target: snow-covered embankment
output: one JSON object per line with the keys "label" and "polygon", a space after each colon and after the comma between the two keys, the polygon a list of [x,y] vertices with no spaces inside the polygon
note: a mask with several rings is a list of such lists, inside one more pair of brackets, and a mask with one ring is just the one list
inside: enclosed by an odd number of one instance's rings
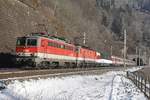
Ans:
{"label": "snow-covered embankment", "polygon": [[[0,100],[142,100],[146,100],[146,98],[143,93],[140,92],[132,82],[124,77],[122,76],[126,73],[122,71],[111,71],[113,72],[108,72],[102,75],[97,75],[79,76],[72,76],[57,78],[52,78],[35,80],[25,81],[23,82],[15,81],[11,84],[8,85],[7,89],[4,90],[0,92]],[[131,69],[134,70],[138,70],[136,69]]]}

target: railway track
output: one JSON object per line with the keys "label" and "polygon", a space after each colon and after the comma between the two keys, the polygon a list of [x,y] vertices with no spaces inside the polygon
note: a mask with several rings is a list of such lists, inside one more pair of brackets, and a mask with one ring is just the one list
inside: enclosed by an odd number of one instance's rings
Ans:
{"label": "railway track", "polygon": [[36,79],[42,78],[55,77],[57,76],[58,77],[72,75],[82,75],[101,74],[105,72],[116,70],[123,70],[123,67],[101,67],[97,68],[82,68],[66,69],[52,69],[36,70],[24,70],[18,71],[20,70],[14,71],[15,70],[11,71],[3,71],[1,72],[0,70],[0,80],[5,81],[8,83],[9,82],[13,80],[21,80]]}

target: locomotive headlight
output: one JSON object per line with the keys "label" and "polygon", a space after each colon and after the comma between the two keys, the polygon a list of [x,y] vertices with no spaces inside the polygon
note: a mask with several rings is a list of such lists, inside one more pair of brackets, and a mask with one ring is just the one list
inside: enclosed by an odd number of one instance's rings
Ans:
{"label": "locomotive headlight", "polygon": [[30,56],[34,56],[34,53],[31,53]]}
{"label": "locomotive headlight", "polygon": [[35,56],[35,53],[32,53],[29,55],[34,56]]}
{"label": "locomotive headlight", "polygon": [[31,53],[30,56],[36,56],[36,53]]}

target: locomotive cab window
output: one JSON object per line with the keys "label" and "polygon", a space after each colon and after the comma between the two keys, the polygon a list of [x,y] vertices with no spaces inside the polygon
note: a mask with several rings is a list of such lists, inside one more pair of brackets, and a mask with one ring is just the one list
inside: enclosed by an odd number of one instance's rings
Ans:
{"label": "locomotive cab window", "polygon": [[37,44],[37,39],[27,39],[27,46],[36,46]]}
{"label": "locomotive cab window", "polygon": [[16,45],[19,46],[25,46],[26,44],[26,38],[18,38],[17,41]]}

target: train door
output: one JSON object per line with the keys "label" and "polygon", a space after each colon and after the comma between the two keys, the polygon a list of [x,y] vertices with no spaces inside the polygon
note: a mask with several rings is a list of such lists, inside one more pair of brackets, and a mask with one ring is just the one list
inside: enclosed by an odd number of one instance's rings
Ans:
{"label": "train door", "polygon": [[47,58],[48,57],[47,48],[48,44],[47,40],[42,40],[41,42],[42,44],[41,45],[43,49],[43,58]]}

